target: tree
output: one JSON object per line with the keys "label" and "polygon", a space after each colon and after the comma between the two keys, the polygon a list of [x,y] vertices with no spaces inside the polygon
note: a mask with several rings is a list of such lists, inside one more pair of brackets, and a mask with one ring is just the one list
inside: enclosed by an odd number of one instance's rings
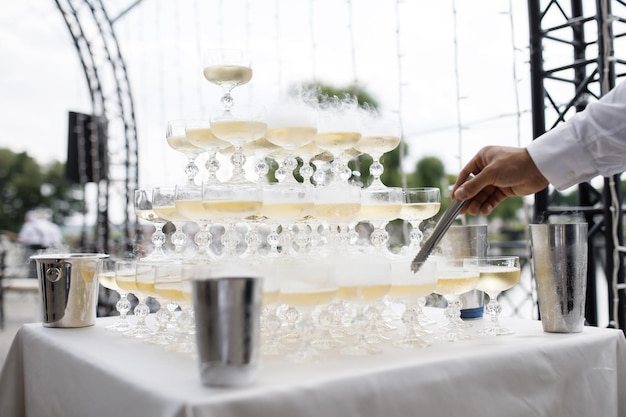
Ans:
{"label": "tree", "polygon": [[63,164],[56,162],[48,166],[41,166],[25,152],[15,153],[8,149],[0,149],[0,229],[18,233],[27,211],[37,208],[51,209],[53,215],[53,219],[57,224],[62,224],[65,218],[71,214],[80,210],[81,205],[80,200],[75,197],[76,187],[67,183],[64,178],[65,169]]}

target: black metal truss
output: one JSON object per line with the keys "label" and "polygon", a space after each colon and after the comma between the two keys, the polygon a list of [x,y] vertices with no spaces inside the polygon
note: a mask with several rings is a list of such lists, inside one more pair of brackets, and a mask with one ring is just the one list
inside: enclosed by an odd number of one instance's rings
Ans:
{"label": "black metal truss", "polygon": [[[618,42],[624,43],[626,34],[626,20],[618,15],[626,16],[626,3],[621,0],[595,0],[595,2],[578,0],[529,0],[530,52],[533,128],[533,137],[537,137],[564,121],[575,112],[583,110],[588,102],[599,98],[616,85],[617,78],[624,76],[626,48],[618,55],[614,49]],[[623,218],[622,199],[620,188],[620,175],[605,179],[603,188],[597,191],[589,182],[578,185],[578,207],[557,206],[554,202],[558,193],[550,188],[535,194],[534,222],[545,222],[551,216],[581,213],[589,224],[589,253],[586,317],[589,324],[598,325],[596,273],[598,268],[603,268],[607,279],[610,322],[622,328],[626,326],[624,289],[618,290],[618,306],[616,318],[613,309],[614,290],[611,285],[613,274],[617,274],[618,285],[624,284],[623,257],[616,264],[613,251],[623,245],[622,222]],[[612,191],[617,197],[617,204],[612,207]],[[594,10],[583,10],[583,5]],[[556,61],[547,58],[557,56]]]}

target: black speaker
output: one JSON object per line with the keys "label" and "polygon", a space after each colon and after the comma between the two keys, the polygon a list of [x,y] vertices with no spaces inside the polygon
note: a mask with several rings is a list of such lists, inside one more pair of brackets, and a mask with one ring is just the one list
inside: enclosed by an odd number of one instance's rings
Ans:
{"label": "black speaker", "polygon": [[108,175],[107,170],[107,152],[106,121],[104,117],[85,114],[74,112],[69,112],[68,145],[66,168],[65,176],[67,180],[73,183],[84,184],[91,182],[96,182],[107,179]]}

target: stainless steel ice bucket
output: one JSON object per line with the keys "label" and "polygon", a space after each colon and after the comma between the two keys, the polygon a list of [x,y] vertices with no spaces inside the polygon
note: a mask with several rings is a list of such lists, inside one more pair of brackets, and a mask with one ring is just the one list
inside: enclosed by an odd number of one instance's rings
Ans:
{"label": "stainless steel ice bucket", "polygon": [[255,380],[257,373],[259,350],[262,278],[247,276],[229,276],[227,277],[194,279],[193,286],[197,349],[201,380],[204,385],[213,386],[234,386],[250,384]]}
{"label": "stainless steel ice bucket", "polygon": [[566,333],[583,331],[584,322],[587,269],[587,223],[568,223],[566,224],[533,224],[529,226],[531,242],[531,259],[532,273],[536,282],[541,320],[544,331]]}
{"label": "stainless steel ice bucket", "polygon": [[31,256],[30,259],[36,261],[38,279],[42,304],[42,322],[45,327],[59,327],[66,328],[91,326],[95,324],[97,309],[98,283],[96,272],[98,263],[109,255],[104,254],[84,253],[70,253],[66,254],[43,254]]}
{"label": "stainless steel ice bucket", "polygon": [[[455,225],[451,226],[443,237],[440,243],[440,249],[443,256],[448,257],[460,258],[467,257],[483,257],[487,256],[488,244],[488,224],[480,224],[478,225]],[[467,293],[462,294],[459,298],[462,303],[461,317],[469,319],[482,317],[484,312],[484,293],[479,290],[473,290]]]}

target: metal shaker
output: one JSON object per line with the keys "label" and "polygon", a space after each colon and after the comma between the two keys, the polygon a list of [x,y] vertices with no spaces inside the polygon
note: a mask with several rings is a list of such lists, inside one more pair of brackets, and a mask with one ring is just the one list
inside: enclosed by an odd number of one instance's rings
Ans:
{"label": "metal shaker", "polygon": [[84,253],[71,253],[67,254],[44,254],[31,256],[30,259],[36,261],[38,279],[42,304],[42,324],[46,327],[84,327],[94,325],[97,311],[98,283],[96,272],[98,263],[109,255],[104,254]]}
{"label": "metal shaker", "polygon": [[[453,258],[476,257],[483,257],[487,256],[488,244],[488,225],[484,224],[478,225],[452,225],[443,237],[440,243],[439,247],[443,256]],[[461,295],[459,298],[462,303],[461,317],[468,319],[482,317],[484,312],[484,293],[476,289]]]}
{"label": "metal shaker", "polygon": [[544,331],[564,333],[581,332],[584,325],[587,273],[587,239],[588,227],[587,223],[568,223],[564,224],[533,224],[529,225],[531,243],[531,259],[532,273],[536,282],[541,320]]}
{"label": "metal shaker", "polygon": [[225,276],[227,277],[194,279],[192,283],[194,303],[197,350],[202,384],[210,386],[237,386],[251,384],[256,378],[257,374],[259,350],[262,279],[254,276]]}

